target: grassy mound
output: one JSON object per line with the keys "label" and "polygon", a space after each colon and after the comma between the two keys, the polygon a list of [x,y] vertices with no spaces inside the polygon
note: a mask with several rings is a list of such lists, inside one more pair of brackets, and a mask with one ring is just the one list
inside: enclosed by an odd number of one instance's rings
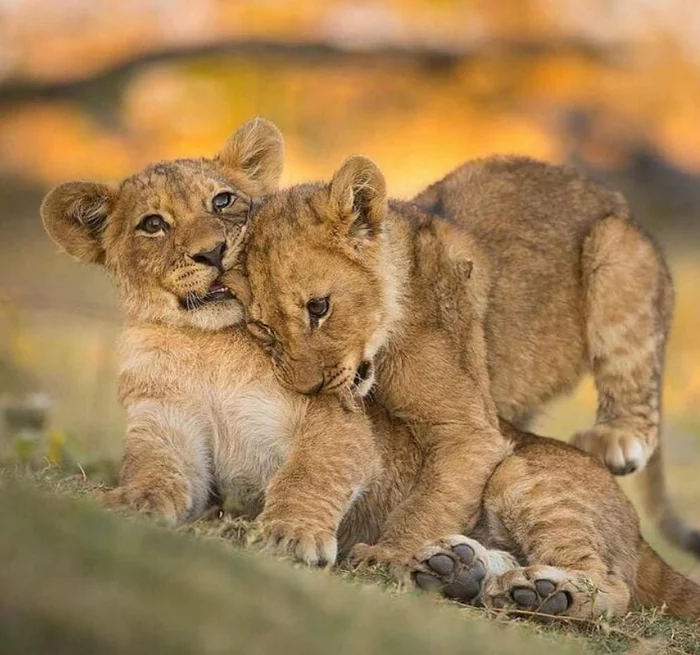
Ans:
{"label": "grassy mound", "polygon": [[559,622],[549,625],[527,621],[509,621],[502,615],[460,606],[416,594],[398,594],[378,572],[332,574],[304,569],[239,547],[246,526],[235,521],[205,520],[178,532],[164,528],[143,517],[127,518],[105,513],[90,498],[95,488],[79,479],[42,475],[40,488],[0,475],[0,654],[9,655],[97,653],[202,654],[216,653],[363,654],[587,652],[665,652],[700,653],[700,637],[696,627],[655,613],[633,613],[617,622]]}

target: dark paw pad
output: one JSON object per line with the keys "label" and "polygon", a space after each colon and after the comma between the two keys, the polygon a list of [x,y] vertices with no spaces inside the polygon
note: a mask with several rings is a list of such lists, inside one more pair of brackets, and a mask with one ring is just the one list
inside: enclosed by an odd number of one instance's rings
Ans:
{"label": "dark paw pad", "polygon": [[475,564],[458,572],[453,581],[444,588],[443,593],[446,597],[463,602],[470,602],[479,596],[481,591],[481,584],[486,576],[486,569],[482,562],[476,562]]}
{"label": "dark paw pad", "polygon": [[571,600],[569,594],[561,590],[545,600],[539,609],[540,612],[547,614],[557,615],[567,611],[570,605]]}
{"label": "dark paw pad", "polygon": [[566,591],[560,591],[555,593],[556,585],[548,579],[542,579],[535,582],[535,590],[525,587],[516,587],[511,592],[511,598],[520,608],[545,614],[557,615],[567,611],[571,603],[571,597]]}
{"label": "dark paw pad", "polygon": [[449,575],[454,570],[455,562],[449,556],[440,554],[438,554],[431,557],[427,560],[428,567],[437,573],[437,574],[445,576]]}
{"label": "dark paw pad", "polygon": [[632,473],[637,470],[637,465],[632,462],[628,462],[622,466],[609,465],[608,467],[613,474],[617,476],[624,476]]}
{"label": "dark paw pad", "polygon": [[535,587],[537,592],[541,597],[545,598],[554,593],[556,589],[556,585],[549,580],[545,579],[540,579],[535,582]]}
{"label": "dark paw pad", "polygon": [[511,592],[511,598],[520,607],[530,610],[536,609],[540,601],[536,592],[526,587],[516,587]]}
{"label": "dark paw pad", "polygon": [[462,563],[467,565],[471,564],[474,559],[475,554],[473,549],[469,545],[465,544],[461,544],[453,547],[452,552],[460,559]]}
{"label": "dark paw pad", "polygon": [[416,572],[413,577],[416,585],[422,590],[430,592],[438,592],[442,590],[443,584],[437,577],[424,572]]}

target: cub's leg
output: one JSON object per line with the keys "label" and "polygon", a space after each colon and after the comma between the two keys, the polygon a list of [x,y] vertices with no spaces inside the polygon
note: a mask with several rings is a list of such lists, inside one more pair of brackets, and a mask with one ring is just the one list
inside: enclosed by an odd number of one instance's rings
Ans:
{"label": "cub's leg", "polygon": [[627,219],[611,216],[597,223],[585,240],[582,254],[588,352],[598,392],[599,401],[595,427],[575,434],[572,441],[576,446],[595,455],[615,474],[625,474],[643,468],[659,442],[661,411],[661,389],[665,347],[673,306],[673,291],[671,279],[661,255],[650,240]]}
{"label": "cub's leg", "polygon": [[420,325],[390,346],[388,358],[379,368],[377,399],[408,424],[424,451],[422,467],[411,493],[390,515],[379,542],[373,546],[358,544],[350,555],[353,560],[382,562],[399,571],[411,566],[415,554],[425,543],[449,534],[472,530],[478,520],[484,488],[493,470],[513,450],[499,430],[496,409],[490,391],[483,321],[489,281],[488,272],[473,244],[447,226],[440,243],[450,243],[450,248],[438,247],[436,252],[427,248],[425,262],[433,261],[439,273],[430,292],[435,294],[437,326]]}
{"label": "cub's leg", "polygon": [[371,562],[387,565],[401,577],[410,566],[415,554],[426,542],[473,527],[478,519],[483,491],[491,472],[509,454],[510,446],[498,430],[495,409],[478,376],[487,377],[485,370],[479,371],[476,366],[467,372],[459,366],[458,354],[447,342],[443,334],[426,332],[421,335],[420,343],[394,354],[394,361],[384,363],[379,371],[378,399],[398,418],[408,423],[424,454],[420,471],[409,495],[391,512],[379,541],[375,545],[357,544],[352,551],[349,559],[356,564]]}
{"label": "cub's leg", "polygon": [[480,604],[484,582],[489,577],[498,576],[520,566],[514,557],[507,552],[487,549],[480,542],[462,535],[453,535],[429,544],[416,555],[410,576],[418,588],[428,591],[436,591],[453,600],[468,604]]}
{"label": "cub's leg", "polygon": [[503,423],[503,432],[517,441],[515,453],[504,461],[491,478],[484,495],[484,512],[481,527],[486,530],[487,542],[517,553],[525,565],[486,580],[482,600],[486,606],[511,608],[581,617],[594,617],[605,613],[618,614],[626,612],[637,569],[637,554],[640,537],[638,521],[633,507],[608,471],[592,458],[562,443],[517,432]]}
{"label": "cub's leg", "polygon": [[185,407],[153,400],[138,402],[127,408],[127,430],[124,455],[119,477],[119,486],[104,495],[103,499],[108,507],[122,508],[126,507],[151,514],[173,524],[194,518],[204,510],[208,501],[211,483],[211,466],[207,445],[206,420]]}
{"label": "cub's leg", "polygon": [[369,422],[362,412],[343,409],[338,398],[330,396],[317,396],[307,400],[307,405],[295,432],[289,456],[272,480],[267,490],[264,510],[259,517],[260,535],[267,545],[281,554],[288,554],[308,564],[315,565],[333,564],[337,556],[337,530],[350,505],[378,470],[379,460]]}

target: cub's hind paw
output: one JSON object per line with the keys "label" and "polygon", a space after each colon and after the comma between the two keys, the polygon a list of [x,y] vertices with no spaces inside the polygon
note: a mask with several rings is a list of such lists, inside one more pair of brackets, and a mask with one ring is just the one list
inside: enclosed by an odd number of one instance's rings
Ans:
{"label": "cub's hind paw", "polygon": [[478,542],[461,535],[454,535],[430,544],[416,555],[412,573],[412,578],[416,586],[427,591],[439,592],[448,598],[467,604],[476,604],[480,602],[483,584],[489,572],[490,553],[501,554],[497,551],[489,551]]}
{"label": "cub's hind paw", "polygon": [[252,531],[250,541],[254,543],[262,543],[263,547],[283,556],[290,556],[299,561],[311,566],[331,566],[335,563],[337,556],[337,541],[335,535],[329,530],[298,522],[278,519],[274,520],[261,519],[256,529]]}
{"label": "cub's hind paw", "polygon": [[533,566],[512,570],[501,576],[488,580],[484,587],[484,604],[489,607],[524,611],[550,615],[568,614],[573,604],[572,589],[572,584],[562,570],[551,567],[543,567]]}
{"label": "cub's hind paw", "polygon": [[566,591],[556,591],[556,586],[552,581],[545,579],[535,580],[534,589],[527,587],[517,587],[511,590],[510,594],[513,601],[519,608],[546,614],[558,615],[567,611],[571,603],[571,599],[569,595]]}
{"label": "cub's hind paw", "polygon": [[633,427],[609,425],[598,425],[588,430],[581,431],[574,434],[571,440],[572,444],[578,448],[593,455],[600,461],[615,475],[625,475],[644,468],[653,450],[647,444],[642,437],[636,434]]}

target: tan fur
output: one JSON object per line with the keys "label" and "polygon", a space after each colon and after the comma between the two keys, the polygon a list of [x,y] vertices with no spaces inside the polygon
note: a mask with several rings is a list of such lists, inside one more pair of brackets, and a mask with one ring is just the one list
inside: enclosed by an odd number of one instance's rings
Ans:
{"label": "tan fur", "polygon": [[[411,429],[374,402],[365,406],[375,436],[370,439],[364,414],[341,411],[331,396],[308,398],[287,391],[277,381],[268,358],[242,328],[232,325],[227,329],[203,329],[199,319],[187,326],[187,314],[169,321],[140,320],[138,311],[131,315],[121,340],[120,397],[129,414],[121,486],[109,495],[109,502],[143,509],[174,522],[195,517],[207,503],[209,494],[226,487],[246,499],[253,514],[266,501],[260,520],[268,541],[308,563],[332,561],[338,548],[346,555],[356,542],[375,543],[385,529],[388,517],[410,497],[427,453]],[[515,454],[504,461],[488,482],[476,533],[490,549],[462,536],[438,541],[420,554],[432,556],[451,545],[470,542],[491,572],[480,594],[485,603],[497,604],[520,578],[507,585],[520,565],[562,567],[576,564],[573,549],[589,555],[589,545],[569,536],[577,527],[569,511],[566,525],[557,512],[581,492],[597,498],[579,514],[581,527],[598,529],[596,545],[606,557],[618,558],[621,571],[635,567],[635,557],[625,539],[640,539],[633,510],[603,467],[579,452],[547,440],[521,436],[504,424],[501,429],[514,444]],[[670,594],[670,610],[685,616],[697,616],[694,586],[664,566],[647,548],[639,562],[640,588],[632,586],[633,598],[657,606]],[[168,204],[167,181],[187,179],[190,166],[162,166],[163,183],[142,186],[145,196]],[[455,276],[441,282],[441,293],[460,304],[455,285],[471,268],[457,260]],[[129,310],[153,295],[147,283],[132,299],[124,307]],[[448,302],[440,314],[445,330],[453,329],[453,311]],[[194,184],[188,193],[193,206],[210,197]],[[568,572],[546,570],[569,589]],[[67,229],[72,249],[81,247],[75,231]],[[493,547],[508,547],[522,559],[518,561]],[[412,560],[416,570],[426,567],[420,556]],[[64,232],[59,228],[51,232],[62,245]],[[58,226],[64,216],[44,216]],[[224,276],[240,281],[233,267]],[[586,515],[601,506],[601,517]],[[583,600],[571,606],[586,609]],[[585,490],[576,489],[585,478]],[[554,499],[542,506],[542,497]],[[187,216],[174,213],[178,222]]]}
{"label": "tan fur", "polygon": [[[42,215],[47,231],[64,249],[80,260],[103,265],[115,282],[127,323],[121,338],[120,399],[127,412],[127,432],[119,488],[107,494],[106,502],[114,506],[131,506],[175,523],[197,517],[219,490],[231,489],[255,510],[267,498],[260,520],[263,537],[283,552],[291,552],[308,563],[335,561],[337,528],[353,498],[371,481],[377,456],[369,425],[362,415],[348,413],[334,397],[308,399],[283,389],[274,378],[267,357],[240,324],[242,309],[237,298],[224,294],[207,303],[208,292],[226,276],[228,290],[245,294],[237,267],[253,201],[276,188],[282,167],[283,147],[280,131],[270,123],[257,118],[241,127],[215,158],[156,163],[114,187],[93,183],[69,183],[55,188],[43,202]],[[169,227],[156,235],[145,234],[140,224],[144,217],[157,213]],[[236,202],[218,213],[212,199],[223,190],[235,193]],[[220,263],[200,257],[216,248],[223,248]]]}
{"label": "tan fur", "polygon": [[667,498],[659,443],[664,352],[673,310],[673,285],[661,250],[632,219],[623,197],[579,176],[573,168],[552,166],[520,157],[493,157],[465,164],[414,198],[418,206],[467,230],[489,256],[492,286],[485,326],[491,390],[499,415],[521,426],[527,425],[547,401],[572,389],[585,371],[592,370],[600,398],[595,426],[573,436],[574,444],[600,458],[616,475],[646,468],[641,478],[647,507],[664,534],[676,545],[700,556],[700,533],[679,520]]}
{"label": "tan fur", "polygon": [[[369,405],[373,418],[383,414],[391,430],[384,443],[392,451],[384,464],[395,484],[405,476],[392,462],[407,462],[411,483],[398,483],[404,497],[388,496],[397,505],[381,508],[385,522],[370,536],[359,529],[358,538],[375,537],[353,546],[353,561],[379,561],[401,567],[408,548],[413,548],[414,574],[423,573],[437,551],[425,542],[444,543],[444,536],[434,537],[440,525],[457,525],[494,551],[487,561],[498,562],[481,586],[478,601],[497,607],[547,611],[582,617],[624,613],[632,600],[654,605],[683,596],[671,611],[686,618],[700,617],[700,588],[670,570],[643,542],[634,509],[604,467],[590,457],[566,445],[519,432],[507,422],[496,423],[489,397],[488,355],[483,330],[498,279],[493,262],[472,236],[397,203],[386,204],[382,177],[367,159],[357,158],[346,163],[328,186],[308,185],[277,193],[254,217],[247,250],[247,268],[252,294],[250,314],[254,334],[263,338],[281,382],[307,394],[362,392],[368,381],[352,379],[368,359],[375,361],[378,386],[373,395],[385,409]],[[354,527],[353,515],[374,516],[369,504],[374,493],[386,500],[385,473],[353,507],[343,527]],[[326,298],[328,313],[314,319],[310,303]],[[436,574],[441,589],[454,589],[460,579],[445,579]],[[481,504],[467,497],[483,482]],[[490,454],[484,445],[494,438],[494,427],[500,428]],[[406,456],[404,450],[418,450],[416,460]],[[375,423],[375,433],[382,444],[382,428]],[[441,549],[442,557],[455,556],[452,550]],[[566,361],[566,352],[552,355]],[[507,436],[504,451],[500,432]]]}
{"label": "tan fur", "polygon": [[[412,577],[426,573],[434,578],[437,585],[430,587],[448,594],[458,570],[443,578],[428,566],[434,555],[453,557],[452,547],[467,543],[475,552],[475,562],[481,562],[487,574],[468,602],[512,610],[547,611],[547,606],[524,607],[513,600],[514,591],[533,589],[544,581],[551,583],[552,595],[563,592],[569,604],[557,614],[591,619],[605,614],[623,615],[632,607],[665,607],[671,615],[692,620],[700,620],[700,587],[672,569],[648,546],[641,535],[636,511],[608,470],[591,456],[558,441],[525,433],[502,421],[499,428],[511,444],[514,452],[498,465],[486,484],[476,528],[464,535],[445,536],[418,549],[411,561]],[[391,521],[390,515],[409,498],[426,453],[410,427],[373,402],[367,406],[381,458],[381,470],[350,509],[341,526],[339,537],[341,552],[348,552],[356,543],[375,544]]]}
{"label": "tan fur", "polygon": [[[524,433],[502,421],[501,429],[514,444],[514,452],[495,471],[485,489],[481,517],[472,537],[478,540],[455,536],[425,547],[416,557],[415,572],[435,576],[429,565],[430,558],[441,555],[452,557],[454,545],[467,544],[475,551],[475,561],[481,561],[487,573],[478,595],[471,599],[492,607],[546,612],[546,607],[521,605],[514,601],[514,591],[530,590],[535,593],[537,583],[550,582],[549,597],[563,591],[569,604],[557,614],[591,619],[604,614],[621,615],[634,605],[661,607],[664,603],[672,615],[695,620],[700,619],[700,587],[671,569],[643,540],[634,508],[609,473],[595,459],[560,442]],[[455,577],[453,572],[449,579],[438,580],[443,588]],[[539,595],[543,605],[547,597]]]}
{"label": "tan fur", "polygon": [[[474,527],[484,486],[493,468],[506,456],[509,448],[497,429],[496,411],[488,391],[489,384],[483,345],[483,316],[488,280],[474,243],[448,225],[425,222],[408,207],[387,207],[383,179],[370,160],[355,158],[340,169],[328,187],[302,187],[278,194],[255,215],[247,251],[247,269],[253,298],[250,319],[273,335],[269,346],[279,379],[301,393],[321,391],[335,393],[348,389],[362,363],[376,361],[379,402],[412,426],[413,434],[426,450],[421,470],[409,497],[394,511],[377,546],[357,547],[353,557],[395,563],[407,562],[424,541]],[[446,259],[463,262],[475,261],[470,301],[457,308],[461,334],[469,335],[467,347],[461,348],[441,324],[439,289],[450,281]],[[329,297],[330,311],[315,327],[306,309],[308,300]],[[451,237],[451,247],[448,253],[439,244]],[[408,223],[416,220],[415,231]]]}
{"label": "tan fur", "polygon": [[[496,446],[493,411],[518,425],[524,425],[544,403],[572,388],[590,365],[601,395],[595,428],[576,435],[575,443],[596,455],[618,474],[643,467],[658,444],[663,351],[672,309],[672,287],[665,264],[658,250],[632,221],[622,197],[580,177],[572,170],[517,158],[496,158],[470,163],[430,189],[417,203],[443,212],[451,221],[421,212],[406,204],[387,203],[383,177],[367,159],[355,158],[342,167],[328,186],[301,186],[273,199],[255,216],[248,267],[254,297],[251,312],[254,333],[266,339],[281,380],[298,391],[339,391],[350,386],[360,363],[378,356],[379,398],[400,416],[417,424],[432,423],[425,440],[429,444],[439,432],[461,425],[444,443],[445,450],[460,442],[466,453],[486,440],[467,438],[467,431],[484,434]],[[448,326],[435,319],[437,309],[456,303],[462,283],[446,272],[459,264],[473,272],[447,341]],[[681,546],[695,551],[697,536],[668,511],[660,515],[668,536]],[[331,295],[329,314],[313,330],[304,303]],[[657,456],[649,473],[663,489]],[[499,458],[494,450],[484,462],[486,472]],[[400,521],[396,530],[406,540],[405,525]],[[372,381],[362,382],[355,391],[365,392]],[[436,516],[432,507],[418,513]],[[457,360],[467,376],[454,369]],[[454,451],[444,457],[454,462]]]}

